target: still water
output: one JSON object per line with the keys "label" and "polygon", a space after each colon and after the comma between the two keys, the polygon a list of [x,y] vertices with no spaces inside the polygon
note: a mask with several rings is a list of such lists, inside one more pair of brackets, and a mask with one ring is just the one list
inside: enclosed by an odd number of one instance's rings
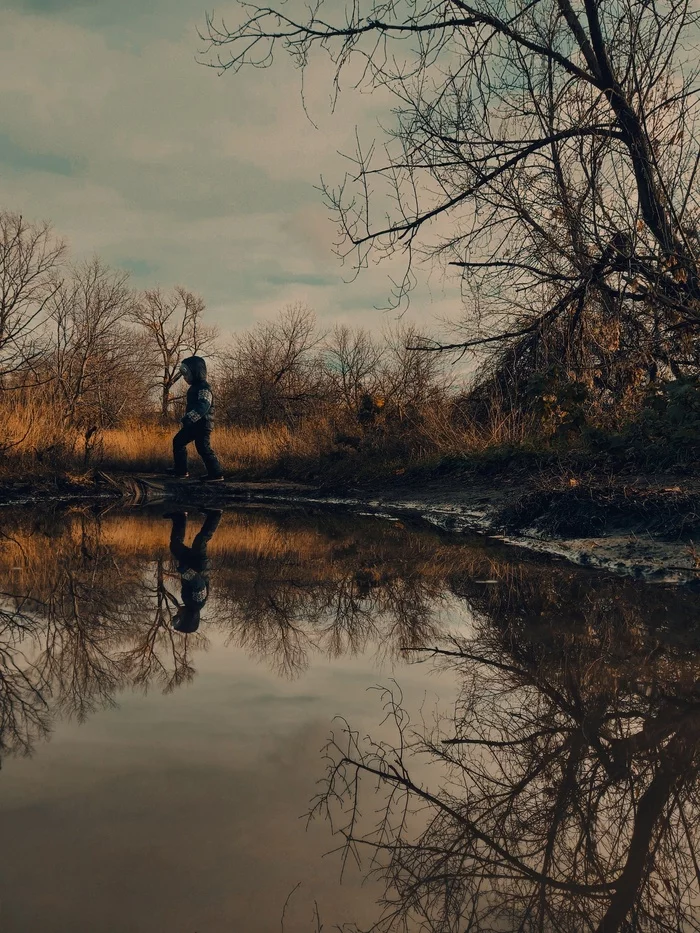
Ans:
{"label": "still water", "polygon": [[533,558],[475,538],[453,537],[394,521],[310,511],[246,508],[222,513],[131,511],[4,512],[0,544],[0,826],[0,930],[4,933],[161,933],[352,929],[456,931],[699,930],[700,597],[691,591],[629,582]]}

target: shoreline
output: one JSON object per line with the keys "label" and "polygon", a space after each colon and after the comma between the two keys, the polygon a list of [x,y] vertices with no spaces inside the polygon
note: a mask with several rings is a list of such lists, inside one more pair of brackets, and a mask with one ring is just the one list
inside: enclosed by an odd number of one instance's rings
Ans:
{"label": "shoreline", "polygon": [[700,585],[700,555],[696,553],[693,537],[696,526],[700,540],[700,486],[691,479],[655,476],[613,481],[610,477],[545,484],[540,477],[519,473],[487,477],[438,469],[381,482],[373,487],[352,487],[347,484],[313,484],[282,480],[253,481],[229,480],[220,485],[201,484],[195,479],[182,480],[157,474],[96,472],[90,477],[0,485],[0,506],[30,507],[48,504],[59,506],[120,503],[128,507],[168,502],[211,507],[250,503],[303,504],[347,509],[390,518],[411,517],[421,519],[449,533],[478,533],[506,544],[585,567],[654,583]]}

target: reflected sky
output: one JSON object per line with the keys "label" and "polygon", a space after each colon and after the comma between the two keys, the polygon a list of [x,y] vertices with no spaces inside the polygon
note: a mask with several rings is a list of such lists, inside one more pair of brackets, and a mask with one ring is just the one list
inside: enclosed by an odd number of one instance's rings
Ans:
{"label": "reflected sky", "polygon": [[[311,930],[314,898],[326,917],[370,919],[379,887],[359,889],[360,876],[352,875],[340,886],[338,858],[322,856],[335,845],[325,824],[314,824],[307,833],[304,818],[315,783],[322,774],[319,752],[330,730],[332,713],[347,708],[355,721],[374,726],[379,706],[365,691],[377,678],[362,661],[316,665],[302,682],[281,680],[215,635],[197,661],[197,675],[193,682],[166,696],[159,692],[120,694],[119,707],[93,715],[82,725],[62,722],[33,758],[6,761],[0,778],[3,827],[15,844],[0,854],[3,930],[151,930],[213,931],[278,929],[286,896],[302,881],[288,911],[288,930]],[[421,704],[426,684],[413,677],[412,696]]]}
{"label": "reflected sky", "polygon": [[[695,930],[698,879],[693,860],[700,751],[699,625],[695,592],[626,582],[551,562],[543,563],[490,543],[372,518],[251,508],[210,515],[140,511],[6,512],[0,544],[0,744],[0,812],[7,845],[0,852],[0,929],[4,931],[268,931],[310,931],[343,923],[389,930]],[[348,840],[350,857],[341,885],[342,851],[322,857]],[[376,822],[391,804],[391,818],[378,838]],[[359,791],[363,818],[348,824]],[[309,827],[305,818],[315,794],[318,810]]]}

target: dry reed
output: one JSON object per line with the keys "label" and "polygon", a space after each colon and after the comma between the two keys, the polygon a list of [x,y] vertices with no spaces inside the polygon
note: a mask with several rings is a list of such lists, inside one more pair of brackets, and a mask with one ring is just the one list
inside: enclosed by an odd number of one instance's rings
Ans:
{"label": "dry reed", "polygon": [[[162,472],[172,465],[172,440],[178,425],[164,426],[148,423],[128,424],[98,432],[89,441],[81,430],[66,427],[56,407],[36,394],[26,400],[10,393],[3,399],[0,417],[3,429],[0,445],[0,472],[15,479],[27,474],[44,475],[64,471],[82,473],[91,468],[120,471]],[[213,436],[213,445],[226,472],[258,476],[271,474],[282,469],[284,463],[294,460],[307,462],[317,460],[328,437],[321,424],[292,431],[282,424],[256,428],[216,426]],[[194,471],[202,469],[196,451],[191,449],[191,460]]]}
{"label": "dry reed", "polygon": [[79,457],[78,451],[79,431],[67,427],[59,408],[49,394],[35,390],[31,392],[0,392],[0,421],[2,425],[2,435],[0,439],[0,459],[5,467],[10,466],[16,469],[45,465],[66,467],[75,465]]}
{"label": "dry reed", "polygon": [[[226,472],[248,471],[258,473],[274,468],[283,454],[300,445],[285,426],[273,426],[266,428],[216,427],[211,441]],[[104,432],[100,461],[104,469],[154,471],[160,471],[172,465],[172,440],[175,428],[144,424],[111,429]],[[192,451],[193,463],[197,461],[196,453]]]}
{"label": "dry reed", "polygon": [[[252,478],[317,475],[327,464],[333,470],[381,472],[384,462],[396,467],[447,456],[463,456],[504,445],[518,445],[524,441],[522,420],[496,409],[480,425],[472,420],[456,418],[448,406],[439,406],[421,411],[416,418],[380,420],[372,429],[363,430],[353,421],[321,413],[293,428],[278,424],[250,428],[235,426],[215,426],[212,442],[226,473]],[[92,468],[129,472],[161,472],[172,465],[172,439],[178,425],[161,425],[151,422],[134,422],[86,434],[83,429],[67,426],[59,406],[48,391],[0,393],[0,419],[4,428],[0,444],[0,474],[14,479],[28,476],[49,477],[67,474],[84,474]],[[345,435],[356,435],[353,450],[337,440]],[[194,450],[190,451],[193,472],[203,469]]]}

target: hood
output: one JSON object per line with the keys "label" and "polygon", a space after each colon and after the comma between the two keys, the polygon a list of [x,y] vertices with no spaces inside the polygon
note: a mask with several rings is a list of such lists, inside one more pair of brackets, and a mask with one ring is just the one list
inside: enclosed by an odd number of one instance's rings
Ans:
{"label": "hood", "polygon": [[177,609],[172,621],[172,627],[174,630],[185,634],[197,631],[200,621],[200,610],[184,606]]}
{"label": "hood", "polygon": [[207,372],[206,363],[202,357],[196,356],[192,356],[183,360],[180,364],[180,371],[186,370],[191,377],[193,381],[206,381]]}

